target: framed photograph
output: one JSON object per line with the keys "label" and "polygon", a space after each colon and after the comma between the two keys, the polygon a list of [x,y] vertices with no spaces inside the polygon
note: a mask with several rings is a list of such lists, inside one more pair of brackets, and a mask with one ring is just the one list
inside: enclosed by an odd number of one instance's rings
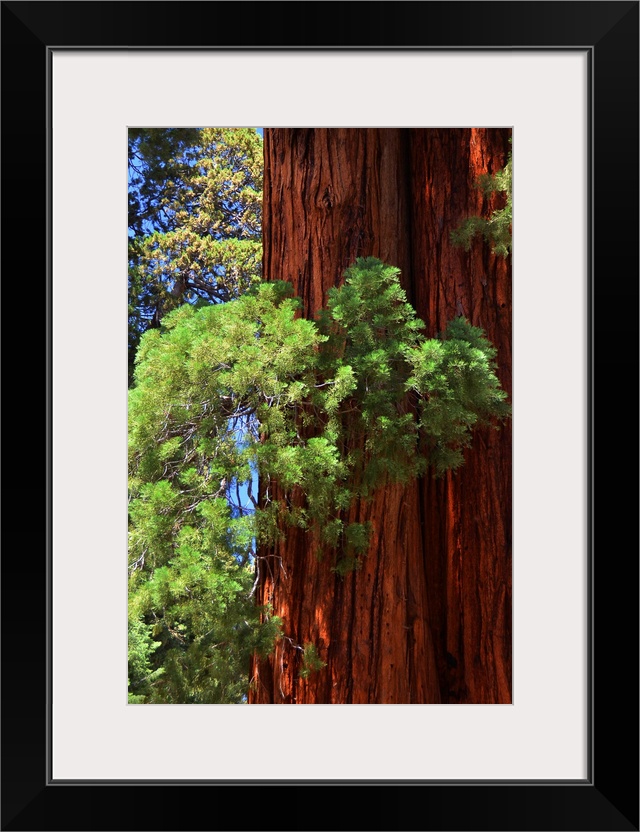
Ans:
{"label": "framed photograph", "polygon": [[[39,296],[17,301],[16,316],[31,312],[18,333],[43,334],[41,382],[47,409],[29,407],[21,432],[46,439],[35,452],[44,461],[37,501],[24,455],[10,491],[17,494],[29,545],[4,547],[3,829],[269,829],[638,830],[637,547],[635,502],[620,472],[631,455],[626,440],[637,371],[638,249],[638,2],[376,2],[368,3],[112,2],[2,2],[6,276],[27,273]],[[491,653],[474,653],[460,624],[461,653],[479,672],[462,674],[457,647],[435,648],[432,667],[447,667],[446,679],[429,693],[335,694],[315,681],[330,657],[301,630],[277,662],[295,664],[295,676],[267,663],[255,670],[263,685],[248,709],[207,697],[149,699],[142,685],[127,702],[126,461],[127,423],[127,343],[124,278],[128,132],[133,128],[194,128],[250,127],[266,133],[265,150],[282,163],[289,148],[322,130],[346,143],[360,132],[411,135],[402,156],[407,182],[421,179],[420,158],[467,130],[491,174],[513,157],[513,251],[509,250],[513,304],[513,518],[513,562],[477,575],[479,599],[488,578],[506,588],[500,614],[479,619],[487,641],[507,637],[494,690],[469,690]],[[25,363],[11,360],[12,389],[25,388]],[[46,513],[45,533],[32,540],[33,512]],[[486,162],[490,142],[501,141],[501,165]],[[414,237],[425,205],[412,201]],[[317,209],[328,212],[336,200],[328,189]],[[455,313],[473,318],[462,291]],[[271,704],[313,703],[317,707],[275,708]],[[419,245],[407,260],[417,269]],[[375,158],[391,159],[388,144]]]}

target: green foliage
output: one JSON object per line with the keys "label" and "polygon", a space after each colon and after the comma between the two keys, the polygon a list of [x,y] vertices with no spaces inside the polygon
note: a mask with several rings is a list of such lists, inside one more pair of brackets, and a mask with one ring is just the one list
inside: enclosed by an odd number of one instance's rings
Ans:
{"label": "green foliage", "polygon": [[505,195],[506,199],[504,207],[494,210],[488,220],[478,216],[469,217],[456,229],[451,232],[451,238],[454,244],[462,246],[468,252],[475,237],[480,235],[485,241],[490,243],[494,252],[503,257],[507,257],[512,248],[512,155],[510,151],[505,167],[494,175],[485,174],[479,177],[475,184],[485,195],[497,192]]}
{"label": "green foliage", "polygon": [[164,458],[168,468],[150,473],[150,482],[134,476],[131,481],[129,552],[130,689],[138,702],[193,703],[242,702],[247,689],[250,655],[255,651],[268,652],[279,633],[279,621],[253,605],[250,595],[254,577],[248,558],[251,547],[250,524],[246,515],[235,514],[226,499],[212,492],[210,473],[204,474],[189,465],[180,471],[174,466],[175,455]]}
{"label": "green foliage", "polygon": [[210,303],[238,297],[259,276],[261,267],[261,212],[263,161],[262,139],[254,129],[205,128],[201,129],[130,129],[129,137],[129,345],[131,370],[141,334],[151,327],[158,327],[165,314],[183,304],[203,299]]}
{"label": "green foliage", "polygon": [[164,668],[160,667],[154,670],[152,663],[152,654],[161,646],[161,642],[154,641],[151,634],[152,626],[144,623],[141,619],[134,618],[129,620],[128,637],[128,646],[129,690],[137,693],[130,692],[128,698],[129,704],[142,704],[151,693],[152,683],[164,673]]}
{"label": "green foliage", "polygon": [[[507,418],[510,410],[495,373],[495,351],[479,329],[458,318],[439,337],[428,339],[399,282],[399,270],[372,258],[361,258],[346,272],[344,286],[330,291],[328,305],[315,322],[299,316],[300,305],[285,283],[260,283],[232,302],[199,308],[187,304],[165,316],[163,331],[149,330],[141,339],[129,409],[130,537],[130,617],[137,635],[131,693],[151,702],[242,702],[251,651],[268,651],[279,634],[279,621],[252,606],[256,542],[270,545],[289,525],[306,530],[334,560],[333,569],[342,576],[358,566],[368,547],[372,524],[348,523],[349,510],[357,500],[368,500],[385,482],[408,482],[431,465],[438,475],[461,464],[474,427]],[[260,504],[253,492],[256,473],[262,482]],[[166,671],[150,679],[149,667]]]}
{"label": "green foliage", "polygon": [[299,672],[299,677],[306,680],[312,674],[317,672],[326,667],[327,663],[322,660],[319,655],[316,646],[310,642],[305,642],[302,658],[302,666]]}
{"label": "green foliage", "polygon": [[166,230],[170,219],[164,215],[163,206],[169,182],[174,182],[174,194],[184,183],[183,177],[186,170],[182,161],[190,149],[198,146],[200,130],[192,128],[152,128],[148,129],[131,127],[128,132],[129,180],[129,227],[132,234],[143,235],[146,228],[150,225]]}
{"label": "green foliage", "polygon": [[[253,465],[265,482],[265,498],[255,517],[257,534],[264,540],[271,507],[269,482],[275,481],[286,495],[277,512],[304,528],[315,529],[327,545],[361,551],[366,547],[354,529],[345,537],[344,513],[355,499],[367,499],[386,481],[407,482],[433,464],[438,471],[459,463],[474,426],[509,413],[494,370],[495,352],[479,330],[459,318],[437,339],[424,339],[422,327],[399,284],[399,270],[367,257],[346,271],[344,286],[330,291],[328,305],[317,322],[298,317],[299,302],[288,295],[288,284],[264,283],[233,302],[196,310],[187,305],[166,317],[164,334],[152,330],[142,338],[131,405],[130,437],[134,472],[145,481],[162,480],[162,500],[177,499],[169,483],[189,476],[190,493],[209,500],[218,483],[249,482]],[[162,536],[167,523],[154,507],[155,492],[142,489],[152,508],[152,534]],[[294,490],[304,493],[304,506],[296,505]],[[224,507],[224,490],[216,493]]]}

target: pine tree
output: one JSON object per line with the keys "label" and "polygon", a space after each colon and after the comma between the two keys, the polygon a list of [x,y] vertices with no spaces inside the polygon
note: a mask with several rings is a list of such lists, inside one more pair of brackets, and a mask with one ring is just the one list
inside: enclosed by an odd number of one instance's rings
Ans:
{"label": "pine tree", "polygon": [[261,275],[262,138],[256,130],[246,128],[162,129],[130,129],[129,137],[129,364],[131,381],[135,355],[141,334],[149,328],[159,326],[165,314],[185,302],[220,302],[236,297]]}

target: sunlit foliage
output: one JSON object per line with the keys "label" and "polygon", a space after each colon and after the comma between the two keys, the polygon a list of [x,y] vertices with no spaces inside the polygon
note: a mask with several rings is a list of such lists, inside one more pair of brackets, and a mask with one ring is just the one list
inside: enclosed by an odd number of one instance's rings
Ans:
{"label": "sunlit foliage", "polygon": [[[313,321],[300,316],[300,305],[285,282],[257,283],[234,301],[198,308],[186,304],[164,317],[162,329],[149,330],[141,338],[129,408],[130,538],[130,618],[137,629],[134,678],[165,668],[162,674],[139,685],[151,701],[242,701],[250,651],[269,649],[278,634],[278,621],[251,605],[257,542],[269,545],[291,525],[304,530],[332,559],[333,568],[341,575],[357,567],[368,546],[371,527],[346,520],[355,500],[367,500],[388,481],[405,482],[431,467],[437,475],[461,465],[475,426],[500,422],[510,411],[496,374],[495,351],[481,331],[460,317],[438,337],[429,339],[401,287],[399,270],[374,258],[362,258],[346,271],[343,286],[330,290],[327,308]],[[305,646],[309,671],[313,670],[312,649]],[[257,476],[261,484],[261,499],[254,493]]]}

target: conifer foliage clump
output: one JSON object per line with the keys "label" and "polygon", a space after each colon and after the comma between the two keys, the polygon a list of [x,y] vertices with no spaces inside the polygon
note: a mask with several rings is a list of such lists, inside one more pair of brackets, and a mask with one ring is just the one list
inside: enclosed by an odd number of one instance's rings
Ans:
{"label": "conifer foliage clump", "polygon": [[460,317],[435,338],[429,338],[400,286],[399,270],[374,258],[360,258],[346,272],[343,286],[330,290],[327,307],[313,321],[300,316],[300,305],[286,282],[259,283],[233,301],[197,308],[187,304],[164,317],[162,329],[150,329],[141,337],[129,410],[130,536],[130,684],[133,701],[194,702],[240,702],[246,692],[248,659],[252,651],[269,651],[280,634],[280,622],[252,603],[257,543],[269,545],[291,525],[305,530],[315,542],[314,550],[331,554],[333,569],[341,575],[357,567],[367,548],[371,527],[346,520],[354,501],[368,499],[387,482],[405,482],[431,467],[437,475],[460,465],[476,425],[496,423],[508,416],[509,407],[496,375],[495,350],[479,329]]}
{"label": "conifer foliage clump", "polygon": [[474,216],[469,217],[450,233],[453,244],[464,247],[466,251],[470,250],[473,240],[477,237],[481,237],[485,242],[489,242],[494,253],[505,258],[512,252],[512,155],[510,151],[505,166],[494,175],[488,174],[481,175],[474,185],[486,196],[496,193],[503,195],[504,199],[504,206],[495,209],[489,218]]}
{"label": "conifer foliage clump", "polygon": [[223,302],[239,296],[260,276],[262,255],[262,233],[261,228],[263,164],[262,138],[255,129],[245,128],[151,128],[145,129],[129,128],[129,236],[128,240],[129,330],[129,361],[132,370],[140,338],[147,329],[159,327],[164,315],[186,302]]}

